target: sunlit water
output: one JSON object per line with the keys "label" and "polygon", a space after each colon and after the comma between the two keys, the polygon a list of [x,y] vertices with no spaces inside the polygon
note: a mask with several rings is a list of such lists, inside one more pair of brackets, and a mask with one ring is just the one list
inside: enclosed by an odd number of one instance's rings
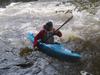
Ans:
{"label": "sunlit water", "polygon": [[[75,6],[69,3],[62,4],[62,3],[58,1],[53,1],[55,2],[36,2],[22,3],[20,2],[16,3],[12,3],[4,8],[0,8],[0,66],[1,68],[6,66],[9,65],[22,62],[26,61],[24,60],[23,60],[19,57],[18,52],[19,54],[19,49],[26,46],[24,42],[26,38],[26,34],[31,31],[32,32],[36,35],[42,28],[42,27],[45,23],[49,21],[53,21],[55,29],[56,28],[57,28],[61,25],[73,14],[73,19],[68,22],[65,26],[60,29],[61,30],[63,34],[62,39],[63,37],[63,42],[64,42],[68,41],[69,37],[78,37],[84,39],[85,39],[89,36],[89,37],[93,35],[97,36],[100,35],[100,7],[97,8],[97,11],[95,15],[89,14],[88,12],[84,11],[80,12],[75,9]],[[21,70],[20,72],[19,68],[12,67],[9,72],[8,70],[7,73],[9,74],[4,73],[2,70],[1,73],[2,75],[21,75],[21,74],[25,73],[25,71],[32,71],[27,69],[24,71],[25,70]],[[65,13],[69,10],[73,11],[72,12],[72,14],[69,12],[70,13]],[[15,71],[17,68],[17,70],[14,74],[14,69]],[[30,75],[32,74],[28,74],[26,75]],[[87,35],[89,34],[91,35]],[[62,42],[61,40],[60,42]],[[2,73],[3,72],[3,74]]]}

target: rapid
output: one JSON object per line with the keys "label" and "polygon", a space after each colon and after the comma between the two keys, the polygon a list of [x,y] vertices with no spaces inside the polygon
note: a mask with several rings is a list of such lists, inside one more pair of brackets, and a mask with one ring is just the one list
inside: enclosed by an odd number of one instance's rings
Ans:
{"label": "rapid", "polygon": [[[79,12],[75,5],[68,2],[62,3],[64,2],[58,1],[39,1],[35,2],[24,2],[26,3],[20,2],[12,3],[4,8],[0,8],[0,75],[80,75],[82,70],[93,74],[94,75],[99,75],[100,73],[100,66],[99,62],[100,60],[100,35],[100,6],[96,7],[96,9],[95,14],[91,14],[85,10]],[[72,15],[73,15],[73,19],[72,19],[64,26],[60,29],[63,35],[62,38],[54,37],[58,39],[56,40],[55,40],[65,45],[66,48],[80,52],[83,56],[83,60],[81,64],[77,63],[74,63],[64,62],[48,56],[38,51],[34,51],[27,59],[19,56],[20,49],[28,46],[32,46],[33,45],[28,42],[29,43],[25,43],[27,40],[26,36],[28,32],[32,32],[36,35],[42,28],[42,27],[46,22],[51,21],[54,23],[54,27],[57,29],[60,26]],[[24,68],[24,69],[20,67],[15,65],[15,64],[19,64],[27,61],[31,61],[34,62],[33,66],[26,68]]]}

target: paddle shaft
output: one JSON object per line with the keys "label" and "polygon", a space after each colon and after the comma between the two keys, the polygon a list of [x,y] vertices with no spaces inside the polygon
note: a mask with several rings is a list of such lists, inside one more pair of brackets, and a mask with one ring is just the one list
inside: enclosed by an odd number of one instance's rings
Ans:
{"label": "paddle shaft", "polygon": [[55,31],[51,36],[46,39],[46,41],[52,37],[52,35],[53,37],[55,32],[56,32],[61,28],[74,17],[72,16],[68,19],[56,30]]}

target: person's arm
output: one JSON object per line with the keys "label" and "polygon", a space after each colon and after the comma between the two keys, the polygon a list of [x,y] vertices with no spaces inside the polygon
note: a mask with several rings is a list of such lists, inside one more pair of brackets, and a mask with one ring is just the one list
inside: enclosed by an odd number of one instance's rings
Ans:
{"label": "person's arm", "polygon": [[34,37],[33,47],[37,46],[39,36],[38,35],[40,34],[36,35],[35,39]]}
{"label": "person's arm", "polygon": [[56,34],[57,36],[62,37],[62,35],[61,31],[57,31]]}
{"label": "person's arm", "polygon": [[33,47],[37,46],[39,38],[40,40],[41,38],[42,30],[35,36],[34,40]]}
{"label": "person's arm", "polygon": [[38,45],[38,41],[39,39],[43,39],[43,38],[45,31],[43,30],[41,30],[35,37],[34,39],[33,46],[34,47]]}
{"label": "person's arm", "polygon": [[[58,30],[57,32],[54,28],[54,35],[58,35],[56,36],[61,37],[62,35],[61,31]],[[56,32],[55,33],[55,31],[56,31]]]}

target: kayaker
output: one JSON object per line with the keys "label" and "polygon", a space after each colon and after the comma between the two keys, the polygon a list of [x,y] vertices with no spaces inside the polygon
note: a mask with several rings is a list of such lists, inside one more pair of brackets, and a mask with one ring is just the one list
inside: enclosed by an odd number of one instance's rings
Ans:
{"label": "kayaker", "polygon": [[[55,33],[55,28],[53,28],[53,23],[50,21],[48,22],[44,25],[42,30],[36,35],[34,41],[34,45],[33,43],[34,48],[37,47],[38,42],[39,38],[43,43],[45,43],[49,44],[54,43],[54,36],[51,37],[52,34],[57,35],[55,36],[61,37],[62,35],[63,34],[59,31],[56,31]],[[50,38],[47,40],[46,40],[49,36]]]}

